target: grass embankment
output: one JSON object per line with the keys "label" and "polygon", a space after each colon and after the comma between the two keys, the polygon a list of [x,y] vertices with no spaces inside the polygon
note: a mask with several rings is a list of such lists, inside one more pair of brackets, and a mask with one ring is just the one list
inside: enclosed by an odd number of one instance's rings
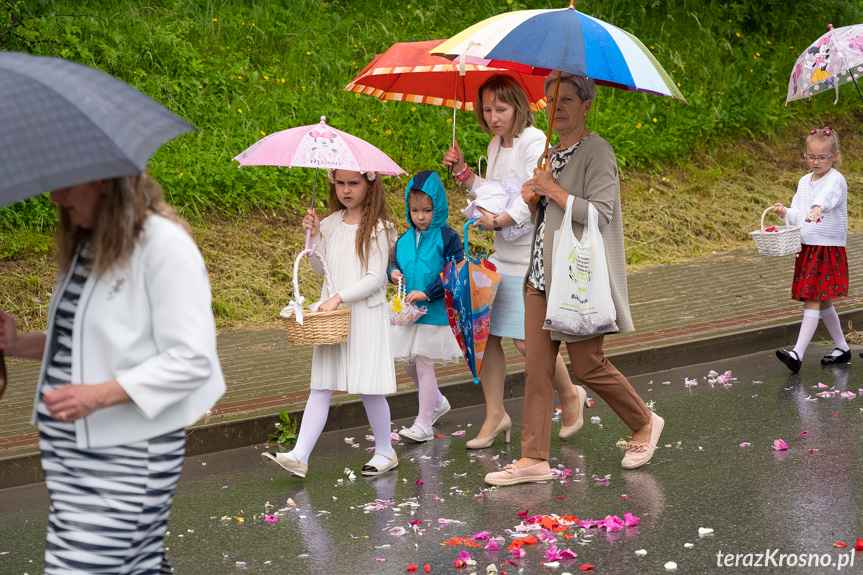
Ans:
{"label": "grass embankment", "polygon": [[[410,173],[437,165],[451,135],[450,112],[433,106],[387,103],[340,91],[365,63],[395,42],[448,37],[472,22],[509,9],[562,7],[568,3],[440,0],[418,3],[375,0],[270,2],[251,6],[239,0],[210,3],[175,0],[140,2],[95,1],[89,2],[0,0],[0,48],[69,58],[99,68],[126,81],[177,111],[201,130],[166,144],[151,160],[150,171],[163,184],[169,198],[193,224],[211,271],[217,320],[221,326],[267,323],[289,298],[291,267],[302,242],[297,223],[311,189],[311,169],[238,168],[229,159],[268,132],[316,122],[323,113],[336,128],[358,135],[382,148]],[[860,189],[860,139],[855,133],[861,107],[852,88],[843,86],[838,107],[829,95],[783,107],[788,78],[796,56],[825,30],[828,23],[812,15],[829,14],[835,27],[860,20],[857,1],[816,0],[803,4],[774,1],[664,0],[645,6],[627,1],[582,0],[575,7],[639,36],[679,84],[689,104],[601,87],[587,125],[612,143],[621,164],[628,260],[634,265],[668,262],[750,245],[747,232],[757,227],[761,210],[776,199],[788,202],[804,167],[795,162],[804,134],[814,125],[835,125],[843,138],[852,230],[860,231],[863,211],[854,191]],[[53,283],[50,233],[54,213],[44,197],[0,211],[0,275],[3,279],[0,306],[14,312],[24,328],[40,328]],[[483,154],[487,140],[469,113],[459,112],[458,137],[469,159]],[[402,223],[401,192],[393,180],[392,203],[395,221]],[[451,194],[454,228],[463,196]],[[308,296],[316,293],[304,275],[303,292]]]}

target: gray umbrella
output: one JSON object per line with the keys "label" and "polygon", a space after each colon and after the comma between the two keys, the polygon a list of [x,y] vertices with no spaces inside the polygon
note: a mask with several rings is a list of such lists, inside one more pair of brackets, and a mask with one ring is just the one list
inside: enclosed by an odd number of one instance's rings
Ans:
{"label": "gray umbrella", "polygon": [[146,95],[125,83],[100,71],[67,60],[0,51],[0,207],[49,190],[92,181],[143,173],[151,156],[163,143],[195,128]]}

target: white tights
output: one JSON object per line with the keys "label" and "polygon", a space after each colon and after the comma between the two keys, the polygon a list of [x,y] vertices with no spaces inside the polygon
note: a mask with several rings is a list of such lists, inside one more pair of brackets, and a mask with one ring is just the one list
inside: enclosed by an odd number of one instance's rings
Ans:
{"label": "white tights", "polygon": [[[433,361],[419,356],[415,365],[404,364],[404,369],[418,387],[418,393],[419,413],[412,427],[415,432],[421,432],[431,427],[435,409],[441,405],[443,397],[438,388],[435,372],[435,365]],[[416,428],[417,424],[422,426],[423,430]]]}
{"label": "white tights", "polygon": [[[311,390],[303,413],[303,417],[296,445],[292,451],[303,463],[307,463],[310,455],[325,426],[328,417],[332,390]],[[391,456],[394,451],[391,444],[390,411],[385,396],[360,394],[375,440],[375,451]],[[368,464],[378,466],[386,464],[390,461],[381,456],[375,455]]]}

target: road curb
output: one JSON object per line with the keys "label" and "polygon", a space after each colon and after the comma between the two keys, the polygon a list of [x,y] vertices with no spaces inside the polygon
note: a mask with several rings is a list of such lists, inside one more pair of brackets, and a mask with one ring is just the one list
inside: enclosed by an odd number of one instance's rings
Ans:
{"label": "road curb", "polygon": [[[629,377],[765,351],[771,351],[795,342],[800,325],[798,321],[708,337],[695,337],[685,341],[608,353],[608,357],[623,374]],[[278,415],[273,414],[191,427],[187,432],[187,456],[196,456],[218,451],[263,444],[278,421]],[[0,489],[20,486],[43,481],[38,452],[0,459]],[[368,422],[360,399],[332,404],[324,432],[366,426]],[[468,380],[440,386],[453,408],[481,405],[484,401],[481,387]],[[416,417],[416,394],[414,390],[399,392],[388,397],[392,420]],[[516,399],[524,396],[524,372],[508,373],[504,394],[504,399]],[[843,325],[849,321],[863,326],[863,309],[844,311],[838,314]],[[830,339],[824,327],[820,326],[815,338]],[[288,412],[294,417],[302,418],[302,409]]]}

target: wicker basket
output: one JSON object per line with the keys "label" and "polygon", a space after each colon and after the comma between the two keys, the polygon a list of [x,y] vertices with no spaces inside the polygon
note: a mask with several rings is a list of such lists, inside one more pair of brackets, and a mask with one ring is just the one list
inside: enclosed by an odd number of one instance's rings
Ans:
{"label": "wicker basket", "polygon": [[755,241],[758,253],[762,255],[773,256],[782,256],[796,253],[801,250],[801,241],[800,226],[783,225],[774,227],[775,231],[766,231],[764,219],[768,212],[773,210],[772,206],[766,209],[762,214],[761,219],[761,229],[749,233]]}
{"label": "wicker basket", "polygon": [[351,308],[343,308],[326,312],[312,312],[308,310],[303,310],[303,324],[299,323],[295,314],[291,311],[285,312],[292,307],[302,306],[303,298],[299,295],[298,276],[298,269],[300,261],[306,256],[317,257],[324,269],[324,284],[327,295],[327,299],[332,296],[332,283],[328,268],[322,256],[313,250],[307,249],[301,252],[295,261],[293,281],[294,299],[288,307],[281,314],[290,344],[294,346],[327,345],[343,343],[347,341],[350,325]]}

